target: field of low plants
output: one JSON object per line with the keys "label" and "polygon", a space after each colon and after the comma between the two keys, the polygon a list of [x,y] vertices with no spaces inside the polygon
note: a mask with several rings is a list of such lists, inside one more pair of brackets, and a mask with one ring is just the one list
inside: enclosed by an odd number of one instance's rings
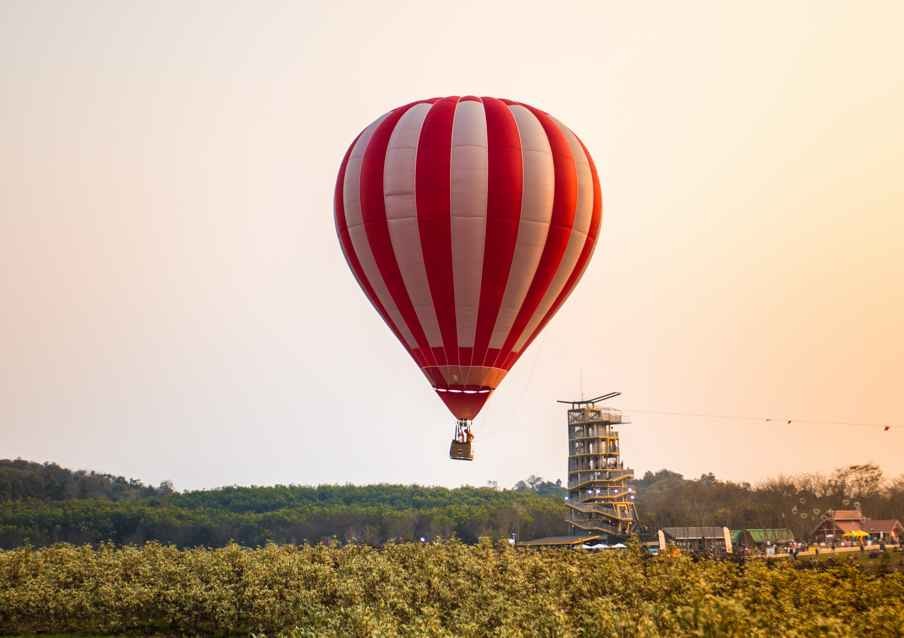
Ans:
{"label": "field of low plants", "polygon": [[52,633],[335,636],[866,636],[904,636],[904,572],[894,569],[863,569],[858,562],[802,566],[783,561],[753,561],[745,564],[660,557],[646,558],[638,551],[595,554],[566,551],[525,551],[485,541],[473,546],[455,542],[389,545],[378,550],[367,546],[268,546],[252,550],[233,545],[218,549],[179,549],[152,543],[139,547],[58,546],[0,551],[0,634]]}

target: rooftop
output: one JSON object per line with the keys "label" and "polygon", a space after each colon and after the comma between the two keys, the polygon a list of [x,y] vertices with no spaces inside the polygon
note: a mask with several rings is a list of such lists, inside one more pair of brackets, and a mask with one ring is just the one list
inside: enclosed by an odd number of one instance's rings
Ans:
{"label": "rooftop", "polygon": [[836,510],[832,512],[832,520],[838,521],[842,520],[855,521],[863,520],[864,516],[860,510]]}
{"label": "rooftop", "polygon": [[779,543],[794,542],[794,537],[792,531],[786,528],[748,528],[744,529],[732,530],[732,536],[733,542],[739,542],[741,535],[746,531],[755,543]]}
{"label": "rooftop", "polygon": [[889,533],[895,531],[895,529],[901,530],[904,526],[896,519],[869,519],[864,522],[863,527],[866,531],[873,533],[882,532]]}
{"label": "rooftop", "polygon": [[724,538],[723,527],[711,526],[700,526],[696,527],[667,527],[661,528],[665,535],[675,540],[715,539],[720,539]]}

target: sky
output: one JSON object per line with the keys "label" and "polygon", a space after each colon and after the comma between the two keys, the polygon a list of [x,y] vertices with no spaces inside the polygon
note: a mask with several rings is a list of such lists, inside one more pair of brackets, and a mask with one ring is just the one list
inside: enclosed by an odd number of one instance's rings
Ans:
{"label": "sky", "polygon": [[[620,390],[615,401],[634,421],[621,429],[624,461],[640,473],[661,468],[754,483],[776,475],[822,472],[850,463],[876,462],[890,475],[904,474],[904,284],[904,40],[901,2],[626,3],[622,2],[162,2],[3,0],[0,36],[0,458],[27,458],[196,489],[235,484],[401,483],[509,486],[526,475],[565,478],[567,434],[562,400]],[[341,254],[333,225],[332,192],[341,157],[358,132],[383,112],[417,98],[469,94],[505,97],[537,105],[578,133],[600,169],[604,202],[603,231],[594,257],[576,291],[499,387],[475,423],[476,460],[469,465],[446,458],[454,420],[360,291]],[[889,429],[824,422],[891,424]]]}

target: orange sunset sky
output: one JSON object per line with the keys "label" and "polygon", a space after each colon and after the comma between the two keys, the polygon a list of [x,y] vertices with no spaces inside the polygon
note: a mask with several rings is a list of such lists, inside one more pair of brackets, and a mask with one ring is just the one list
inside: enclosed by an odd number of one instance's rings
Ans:
{"label": "orange sunset sky", "polygon": [[[904,124],[904,2],[621,3],[439,2],[63,2],[5,0],[0,34],[0,457],[46,460],[190,488],[230,484],[373,482],[510,485],[529,474],[564,478],[567,458],[564,412],[554,400],[620,390],[616,404],[634,415],[621,434],[624,460],[639,472],[663,468],[755,482],[780,473],[827,472],[842,464],[875,461],[890,475],[904,474]],[[549,111],[580,135],[599,167],[604,197],[603,230],[594,259],[575,293],[506,379],[475,423],[478,460],[467,465],[446,459],[453,419],[361,293],[339,250],[332,219],[332,190],[340,158],[358,131],[388,109],[413,99],[459,93],[519,99]],[[674,416],[656,412],[763,417],[756,419]],[[830,425],[828,421],[893,426]]]}

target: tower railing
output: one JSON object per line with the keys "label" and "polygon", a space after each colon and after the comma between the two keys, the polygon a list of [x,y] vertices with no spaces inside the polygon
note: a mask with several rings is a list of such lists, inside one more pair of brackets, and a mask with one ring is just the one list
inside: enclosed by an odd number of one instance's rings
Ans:
{"label": "tower railing", "polygon": [[573,532],[580,531],[601,532],[610,537],[624,538],[636,528],[637,520],[633,492],[627,485],[634,476],[634,470],[624,467],[620,454],[618,426],[631,422],[618,409],[597,405],[597,402],[618,396],[618,392],[588,400],[560,402],[571,404],[567,414],[569,459],[568,466],[568,520]]}

